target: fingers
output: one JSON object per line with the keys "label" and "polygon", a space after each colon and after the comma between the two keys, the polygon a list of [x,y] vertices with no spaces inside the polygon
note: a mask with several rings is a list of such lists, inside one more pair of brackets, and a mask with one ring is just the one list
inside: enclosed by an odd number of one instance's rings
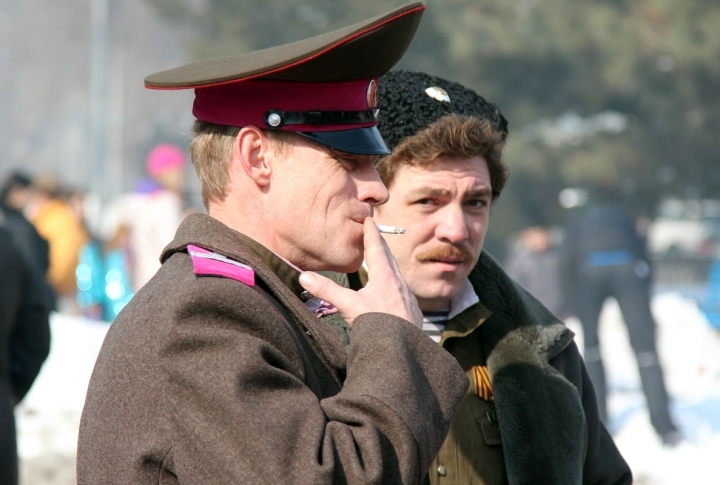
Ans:
{"label": "fingers", "polygon": [[367,217],[364,221],[364,238],[365,260],[368,265],[371,263],[384,253],[383,239],[380,234],[372,217]]}
{"label": "fingers", "polygon": [[365,218],[364,227],[365,259],[368,269],[368,283],[362,290],[355,291],[342,287],[330,279],[313,272],[304,272],[299,276],[300,285],[314,296],[335,306],[350,326],[357,316],[370,312],[388,313],[405,319],[416,325],[421,325],[422,317],[415,298],[402,278],[398,265],[380,234],[372,218]]}
{"label": "fingers", "polygon": [[423,326],[424,317],[422,312],[419,307],[417,299],[414,295],[410,294],[412,300],[411,309],[411,313],[412,317],[409,321],[418,328],[422,330]]}
{"label": "fingers", "polygon": [[358,293],[352,290],[342,287],[330,279],[316,273],[306,271],[301,274],[299,278],[301,285],[315,297],[334,305],[349,325],[352,326],[357,315],[369,311],[364,305],[362,300],[358,297]]}
{"label": "fingers", "polygon": [[422,326],[422,314],[419,309],[416,298],[412,294],[401,274],[398,264],[372,218],[368,217],[364,222],[365,261],[368,269],[368,281],[366,287],[359,291],[369,295],[373,294],[388,306],[382,311],[400,316],[420,327]]}
{"label": "fingers", "polygon": [[302,286],[315,297],[330,302],[336,306],[338,306],[335,302],[342,298],[342,293],[347,290],[328,278],[313,272],[305,271],[299,277],[299,281]]}
{"label": "fingers", "polygon": [[378,230],[373,218],[367,217],[364,222],[364,234],[365,260],[368,270],[368,277],[372,279],[373,273],[379,272],[384,269],[389,268],[394,269],[394,260],[386,243]]}

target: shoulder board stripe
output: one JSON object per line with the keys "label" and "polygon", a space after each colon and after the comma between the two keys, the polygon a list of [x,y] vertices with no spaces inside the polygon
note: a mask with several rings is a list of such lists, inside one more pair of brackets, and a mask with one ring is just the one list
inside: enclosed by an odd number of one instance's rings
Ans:
{"label": "shoulder board stripe", "polygon": [[194,273],[199,276],[221,276],[239,281],[251,287],[255,285],[254,270],[250,266],[233,260],[223,255],[209,251],[194,245],[188,245],[187,248],[193,263]]}

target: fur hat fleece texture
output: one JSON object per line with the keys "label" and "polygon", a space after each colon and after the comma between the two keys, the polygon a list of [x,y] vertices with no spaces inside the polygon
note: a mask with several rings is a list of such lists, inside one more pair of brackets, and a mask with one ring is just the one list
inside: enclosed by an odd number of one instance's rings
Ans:
{"label": "fur hat fleece texture", "polygon": [[379,87],[379,102],[380,110],[378,127],[385,142],[391,150],[404,138],[413,135],[448,114],[466,115],[488,120],[507,137],[508,131],[508,122],[496,106],[472,90],[458,83],[423,73],[398,70],[389,72],[380,78]]}

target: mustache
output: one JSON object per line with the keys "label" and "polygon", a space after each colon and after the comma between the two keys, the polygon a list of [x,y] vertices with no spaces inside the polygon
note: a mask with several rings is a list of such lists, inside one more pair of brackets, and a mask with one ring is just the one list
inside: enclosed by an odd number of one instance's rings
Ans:
{"label": "mustache", "polygon": [[461,246],[451,245],[444,245],[429,249],[418,254],[416,258],[421,261],[443,259],[457,259],[463,261],[472,260],[474,256],[469,250]]}

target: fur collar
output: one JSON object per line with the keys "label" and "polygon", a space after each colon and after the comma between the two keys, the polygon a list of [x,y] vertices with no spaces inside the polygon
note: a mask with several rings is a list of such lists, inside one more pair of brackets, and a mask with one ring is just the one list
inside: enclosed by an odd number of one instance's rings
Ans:
{"label": "fur collar", "polygon": [[550,360],[564,350],[575,336],[564,324],[518,284],[511,280],[493,258],[484,252],[470,277],[481,301],[493,314],[483,325],[483,343],[492,384],[509,483],[528,484],[577,484],[582,482],[582,469],[586,443],[587,425],[579,393],[575,386],[549,364]]}

